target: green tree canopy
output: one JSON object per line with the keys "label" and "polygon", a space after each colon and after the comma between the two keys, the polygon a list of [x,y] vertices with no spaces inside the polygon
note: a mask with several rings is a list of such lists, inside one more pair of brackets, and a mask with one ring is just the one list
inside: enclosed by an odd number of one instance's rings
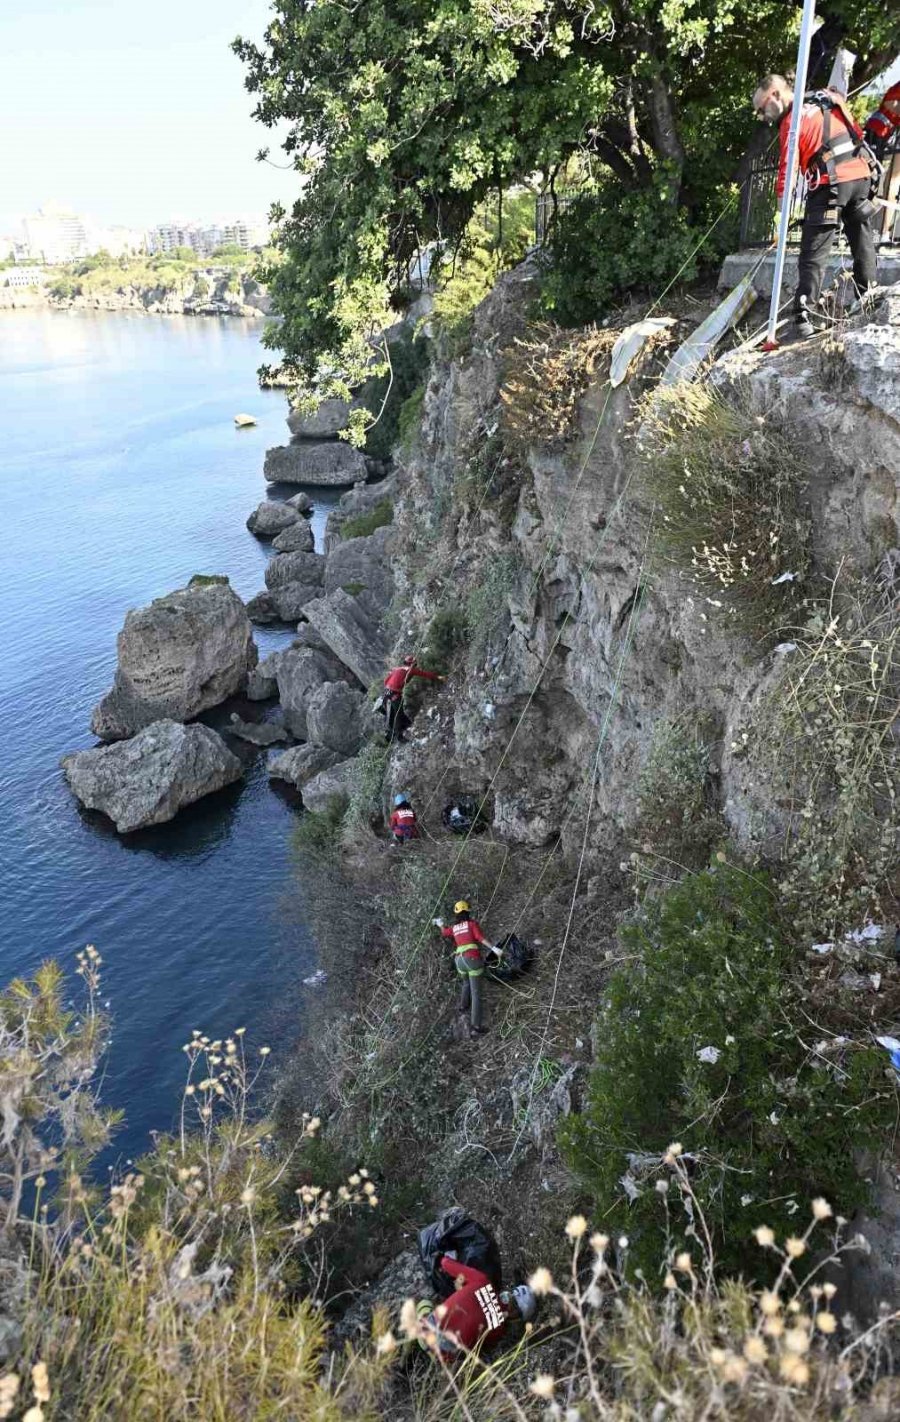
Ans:
{"label": "green tree canopy", "polygon": [[[453,249],[476,206],[487,195],[538,172],[548,177],[574,153],[592,154],[625,189],[657,189],[661,204],[697,212],[734,169],[752,131],[748,99],[760,71],[789,64],[796,39],[798,8],[784,0],[465,0],[367,0],[350,6],[330,0],[274,0],[273,16],[261,44],[238,39],[233,47],[247,66],[246,87],[257,96],[256,116],[268,127],[288,123],[282,143],[302,182],[300,196],[289,214],[275,210],[283,261],[266,272],[281,325],[268,336],[300,378],[310,383],[326,369],[360,370],[371,353],[365,339],[384,319],[390,282],[402,283],[410,257],[429,242]],[[861,57],[861,78],[900,45],[900,19],[878,0],[824,0],[830,41],[846,38]]]}

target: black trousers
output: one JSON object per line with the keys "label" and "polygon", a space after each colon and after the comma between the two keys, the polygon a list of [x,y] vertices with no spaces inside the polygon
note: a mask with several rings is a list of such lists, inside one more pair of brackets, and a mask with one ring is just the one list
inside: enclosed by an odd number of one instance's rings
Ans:
{"label": "black trousers", "polygon": [[400,740],[411,723],[404,709],[402,696],[395,698],[389,698],[386,705],[387,735],[389,741]]}
{"label": "black trousers", "polygon": [[859,294],[864,293],[876,281],[876,255],[874,235],[863,205],[868,202],[870,183],[868,178],[862,178],[839,184],[834,189],[828,183],[809,194],[803,219],[798,267],[799,278],[794,300],[794,314],[798,314],[803,304],[813,308],[819,297],[828,260],[840,220],[843,225],[853,256],[853,278]]}

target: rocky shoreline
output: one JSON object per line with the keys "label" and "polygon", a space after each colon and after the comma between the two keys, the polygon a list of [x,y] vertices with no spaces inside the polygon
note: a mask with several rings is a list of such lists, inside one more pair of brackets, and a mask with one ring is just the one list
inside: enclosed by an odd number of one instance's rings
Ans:
{"label": "rocky shoreline", "polygon": [[79,293],[68,296],[55,295],[50,287],[32,288],[0,287],[0,310],[31,309],[39,308],[62,311],[123,312],[131,311],[145,314],[220,317],[224,316],[258,320],[264,319],[271,312],[268,292],[253,277],[238,273],[235,287],[234,272],[221,268],[200,269],[177,287],[127,284],[116,290]]}
{"label": "rocky shoreline", "polygon": [[[103,812],[122,834],[171,820],[182,808],[241,779],[245,769],[233,741],[272,753],[267,774],[298,792],[306,808],[320,809],[346,788],[370,724],[368,689],[383,676],[389,644],[382,624],[393,594],[390,526],[381,526],[369,535],[343,538],[343,526],[393,499],[394,480],[359,454],[351,469],[363,477],[343,495],[327,520],[323,551],[317,551],[311,523],[313,504],[305,489],[287,498],[268,497],[248,516],[247,529],[273,546],[263,590],[245,604],[224,575],[196,575],[187,585],[127,614],[117,642],[117,664],[113,685],[94,710],[90,727],[102,745],[64,756],[61,764],[70,788],[85,808]],[[301,445],[301,459],[314,449],[322,484],[347,483],[343,451],[357,454],[337,438],[336,428],[311,441],[296,432],[284,455]],[[239,696],[260,704],[261,721],[246,722],[236,714],[218,731],[196,719]],[[291,645],[261,660],[251,631],[254,625],[296,625]],[[371,472],[383,475],[377,483],[364,482]]]}

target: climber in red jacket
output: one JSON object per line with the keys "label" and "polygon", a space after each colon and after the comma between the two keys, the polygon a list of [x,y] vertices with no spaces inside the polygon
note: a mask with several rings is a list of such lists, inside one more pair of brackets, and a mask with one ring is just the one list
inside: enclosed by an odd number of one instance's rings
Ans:
{"label": "climber in red jacket", "polygon": [[472,1035],[481,1035],[487,1030],[483,1025],[483,1003],[482,982],[487,954],[492,952],[501,957],[500,949],[489,943],[477,921],[472,917],[469,902],[460,899],[454,906],[455,921],[450,925],[445,927],[442,920],[437,918],[432,921],[440,930],[442,937],[453,940],[454,965],[460,981],[459,1013],[470,1016],[470,1031]]}
{"label": "climber in red jacket", "polygon": [[[863,135],[839,92],[825,89],[805,94],[799,129],[798,164],[808,186],[803,222],[793,312],[798,336],[812,336],[815,332],[813,321],[827,263],[839,223],[843,225],[853,256],[853,276],[860,298],[876,281],[876,252],[870,220],[876,210],[870,199],[875,165],[866,148]],[[788,149],[794,89],[782,75],[768,75],[759,85],[752,99],[757,118],[779,127],[780,155],[776,194],[781,199],[787,179]]]}
{"label": "climber in red jacket", "polygon": [[398,740],[402,741],[406,730],[410,724],[403,707],[403,696],[406,687],[414,677],[436,682],[444,681],[444,677],[419,667],[414,656],[406,656],[401,665],[394,667],[384,680],[384,693],[387,722],[387,737],[389,741]]}
{"label": "climber in red jacket", "polygon": [[422,1300],[416,1309],[423,1328],[425,1341],[439,1348],[442,1353],[451,1355],[495,1342],[501,1337],[510,1319],[520,1316],[526,1322],[533,1320],[537,1311],[537,1300],[530,1286],[522,1284],[509,1291],[497,1292],[486,1274],[449,1256],[442,1256],[439,1267],[457,1286],[449,1298],[435,1307],[429,1300]]}
{"label": "climber in red jacket", "polygon": [[864,131],[865,139],[879,161],[883,159],[889,141],[900,129],[900,81],[887,90],[878,109],[867,119]]}
{"label": "climber in red jacket", "polygon": [[418,836],[418,827],[415,813],[406,794],[400,793],[395,796],[394,803],[395,807],[390,818],[390,827],[393,843],[397,845],[404,845]]}

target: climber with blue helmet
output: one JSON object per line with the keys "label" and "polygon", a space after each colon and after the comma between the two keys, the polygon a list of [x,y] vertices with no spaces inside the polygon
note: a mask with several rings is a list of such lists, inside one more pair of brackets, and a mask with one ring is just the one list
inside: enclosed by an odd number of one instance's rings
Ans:
{"label": "climber with blue helmet", "polygon": [[394,809],[390,818],[390,828],[393,844],[399,846],[407,844],[418,836],[418,827],[415,812],[412,808],[407,793],[398,793],[394,798]]}

